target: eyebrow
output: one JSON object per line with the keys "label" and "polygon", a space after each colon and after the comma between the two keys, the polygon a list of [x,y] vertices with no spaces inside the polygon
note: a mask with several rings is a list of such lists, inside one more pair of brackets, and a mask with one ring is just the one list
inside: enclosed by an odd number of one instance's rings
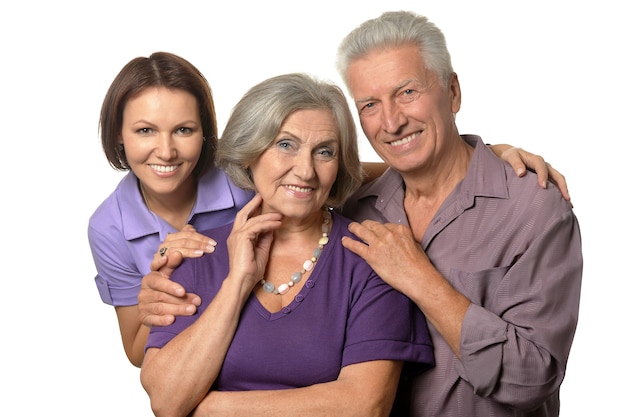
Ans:
{"label": "eyebrow", "polygon": [[[339,134],[335,136],[326,138],[327,139],[323,139],[315,146],[321,146],[329,144],[340,144]],[[274,142],[281,140],[280,135],[285,134],[296,140],[301,143],[303,142],[301,138],[298,136],[287,130],[279,130],[278,134],[274,140]]]}

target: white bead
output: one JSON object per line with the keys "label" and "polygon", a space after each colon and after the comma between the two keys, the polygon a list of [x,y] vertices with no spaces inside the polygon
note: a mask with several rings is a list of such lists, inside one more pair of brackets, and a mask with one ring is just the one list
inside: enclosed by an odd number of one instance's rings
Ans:
{"label": "white bead", "polygon": [[277,290],[279,294],[283,295],[287,293],[288,292],[290,288],[288,284],[281,284],[278,288]]}

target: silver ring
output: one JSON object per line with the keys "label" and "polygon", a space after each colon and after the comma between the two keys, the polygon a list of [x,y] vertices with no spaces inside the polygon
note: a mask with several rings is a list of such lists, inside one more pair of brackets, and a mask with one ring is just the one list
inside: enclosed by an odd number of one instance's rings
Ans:
{"label": "silver ring", "polygon": [[167,252],[167,247],[164,247],[159,250],[159,254],[162,256],[165,256],[166,250]]}

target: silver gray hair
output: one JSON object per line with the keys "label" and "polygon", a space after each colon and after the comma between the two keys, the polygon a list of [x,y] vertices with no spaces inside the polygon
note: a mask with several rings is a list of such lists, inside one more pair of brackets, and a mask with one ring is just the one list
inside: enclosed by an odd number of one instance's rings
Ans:
{"label": "silver gray hair", "polygon": [[270,78],[251,88],[234,107],[228,122],[219,141],[216,157],[218,165],[226,172],[236,185],[244,189],[256,190],[253,179],[248,168],[273,142],[286,118],[294,112],[303,109],[329,109],[334,116],[339,132],[339,165],[337,177],[326,204],[332,207],[340,207],[345,201],[362,183],[363,173],[359,158],[356,126],[347,101],[340,87],[332,83],[319,80],[303,73],[291,73]]}
{"label": "silver gray hair", "polygon": [[427,68],[437,74],[442,86],[446,87],[450,76],[453,72],[450,56],[444,35],[439,28],[425,17],[409,11],[393,11],[384,13],[376,18],[365,21],[346,36],[341,43],[338,49],[336,65],[338,71],[347,87],[347,71],[350,64],[356,60],[374,50],[406,45],[415,45],[419,48]]}

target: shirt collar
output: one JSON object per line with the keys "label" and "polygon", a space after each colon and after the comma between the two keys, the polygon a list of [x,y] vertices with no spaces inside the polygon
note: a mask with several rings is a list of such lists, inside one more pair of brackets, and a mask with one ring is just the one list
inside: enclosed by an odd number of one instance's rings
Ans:
{"label": "shirt collar", "polygon": [[[118,186],[120,214],[124,232],[125,238],[131,240],[159,232],[161,241],[165,238],[165,234],[177,232],[175,228],[165,222],[147,208],[143,201],[138,184],[138,180],[134,173],[130,172],[122,180]],[[233,207],[235,203],[232,195],[230,182],[224,172],[216,168],[212,168],[198,179],[198,195],[190,216],[190,221],[198,214],[221,210]]]}
{"label": "shirt collar", "polygon": [[[462,139],[475,148],[466,176],[456,188],[461,194],[461,198],[468,204],[472,204],[475,196],[502,198],[508,198],[508,190],[504,162],[498,157],[485,145],[480,137],[476,135],[461,135]],[[365,185],[355,195],[356,200],[368,197],[376,197],[376,207],[379,211],[385,212],[389,204],[396,204],[398,200],[398,193],[404,194],[403,180],[400,174],[392,169],[388,169],[380,178]]]}

